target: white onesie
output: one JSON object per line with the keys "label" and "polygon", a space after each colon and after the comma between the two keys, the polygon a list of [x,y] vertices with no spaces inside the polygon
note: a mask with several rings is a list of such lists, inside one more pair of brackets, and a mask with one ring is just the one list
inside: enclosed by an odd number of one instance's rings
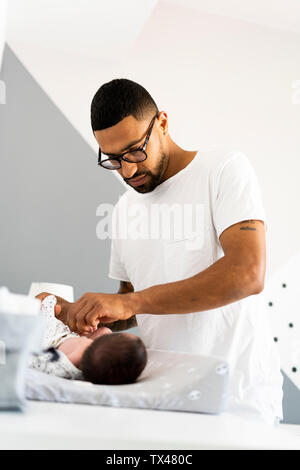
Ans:
{"label": "white onesie", "polygon": [[52,295],[45,298],[42,302],[41,308],[41,312],[44,322],[44,328],[43,347],[45,351],[39,355],[35,355],[30,358],[29,367],[51,375],[54,375],[59,377],[78,380],[82,379],[82,372],[76,367],[72,363],[64,353],[54,348],[56,348],[69,338],[80,337],[76,333],[72,333],[69,327],[55,317],[55,306],[57,302],[56,297]]}
{"label": "white onesie", "polygon": [[57,300],[54,295],[48,295],[42,302],[41,310],[45,324],[44,336],[43,341],[43,348],[46,349],[52,347],[56,348],[62,344],[65,340],[70,338],[79,337],[79,335],[75,333],[71,332],[68,326],[61,321],[55,317],[55,313],[54,311]]}

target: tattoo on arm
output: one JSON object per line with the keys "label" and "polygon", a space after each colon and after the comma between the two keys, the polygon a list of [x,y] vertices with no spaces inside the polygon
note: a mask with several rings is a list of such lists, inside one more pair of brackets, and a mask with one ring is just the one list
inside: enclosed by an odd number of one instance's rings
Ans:
{"label": "tattoo on arm", "polygon": [[255,220],[249,220],[241,222],[241,226],[243,224],[248,224],[248,225],[240,227],[240,231],[241,230],[256,231],[256,228],[254,227],[250,227],[249,224],[255,224]]}

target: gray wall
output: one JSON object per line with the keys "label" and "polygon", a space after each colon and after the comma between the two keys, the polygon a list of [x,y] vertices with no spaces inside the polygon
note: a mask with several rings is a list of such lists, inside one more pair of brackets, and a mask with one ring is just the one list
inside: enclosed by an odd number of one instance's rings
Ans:
{"label": "gray wall", "polygon": [[27,294],[31,281],[46,281],[74,285],[76,298],[86,291],[116,292],[119,283],[107,277],[110,251],[110,239],[99,241],[96,237],[96,207],[102,202],[115,204],[124,188],[116,177],[110,172],[98,167],[96,155],[45,93],[16,57],[10,48],[6,45],[0,77],[6,84],[7,90],[6,105],[0,105],[0,212],[1,216],[0,253],[0,285],[5,285],[15,292]]}
{"label": "gray wall", "polygon": [[[0,285],[6,285],[13,291],[27,294],[31,281],[44,281],[64,283],[74,286],[76,298],[86,291],[115,292],[120,282],[107,278],[110,249],[110,240],[99,241],[96,237],[96,206],[102,202],[115,204],[124,188],[113,174],[97,167],[95,154],[62,114],[19,61],[10,49],[6,46],[0,78],[7,84],[7,104],[0,106],[0,205],[1,222],[0,243]],[[284,373],[284,422],[289,423],[300,424],[300,392]]]}
{"label": "gray wall", "polygon": [[300,392],[298,388],[289,378],[284,372],[283,374],[284,379],[283,388],[284,393],[283,400],[283,413],[284,417],[283,422],[287,424],[300,424]]}

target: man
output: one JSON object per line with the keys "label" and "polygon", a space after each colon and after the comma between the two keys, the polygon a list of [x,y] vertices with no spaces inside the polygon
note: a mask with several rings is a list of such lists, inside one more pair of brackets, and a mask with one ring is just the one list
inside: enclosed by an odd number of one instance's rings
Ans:
{"label": "man", "polygon": [[131,209],[138,205],[143,207],[144,228],[149,221],[146,216],[155,207],[183,208],[174,223],[175,229],[186,227],[191,219],[189,209],[196,209],[196,230],[190,228],[179,235],[160,236],[130,237],[127,232],[125,237],[115,236],[112,241],[109,277],[121,280],[118,294],[87,293],[71,305],[59,298],[62,315],[72,330],[83,333],[94,330],[100,322],[115,330],[138,325],[141,337],[147,347],[190,352],[198,354],[219,356],[229,361],[231,366],[230,409],[254,411],[269,423],[282,417],[282,380],[278,356],[271,334],[260,294],[263,290],[266,264],[265,216],[258,184],[254,171],[246,156],[238,151],[186,151],[176,144],[169,135],[167,112],[159,111],[153,99],[143,87],[130,80],[117,79],[103,85],[92,100],[91,118],[94,135],[99,145],[99,163],[104,169],[117,171],[130,188],[119,200],[114,211],[114,219],[121,228],[135,221]]}

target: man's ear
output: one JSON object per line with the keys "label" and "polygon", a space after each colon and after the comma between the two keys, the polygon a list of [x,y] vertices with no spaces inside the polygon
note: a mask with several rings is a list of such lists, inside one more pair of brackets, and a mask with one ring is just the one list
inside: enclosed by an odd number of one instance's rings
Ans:
{"label": "man's ear", "polygon": [[158,117],[159,122],[159,126],[161,131],[164,135],[168,135],[168,116],[166,112],[165,111],[161,111]]}

